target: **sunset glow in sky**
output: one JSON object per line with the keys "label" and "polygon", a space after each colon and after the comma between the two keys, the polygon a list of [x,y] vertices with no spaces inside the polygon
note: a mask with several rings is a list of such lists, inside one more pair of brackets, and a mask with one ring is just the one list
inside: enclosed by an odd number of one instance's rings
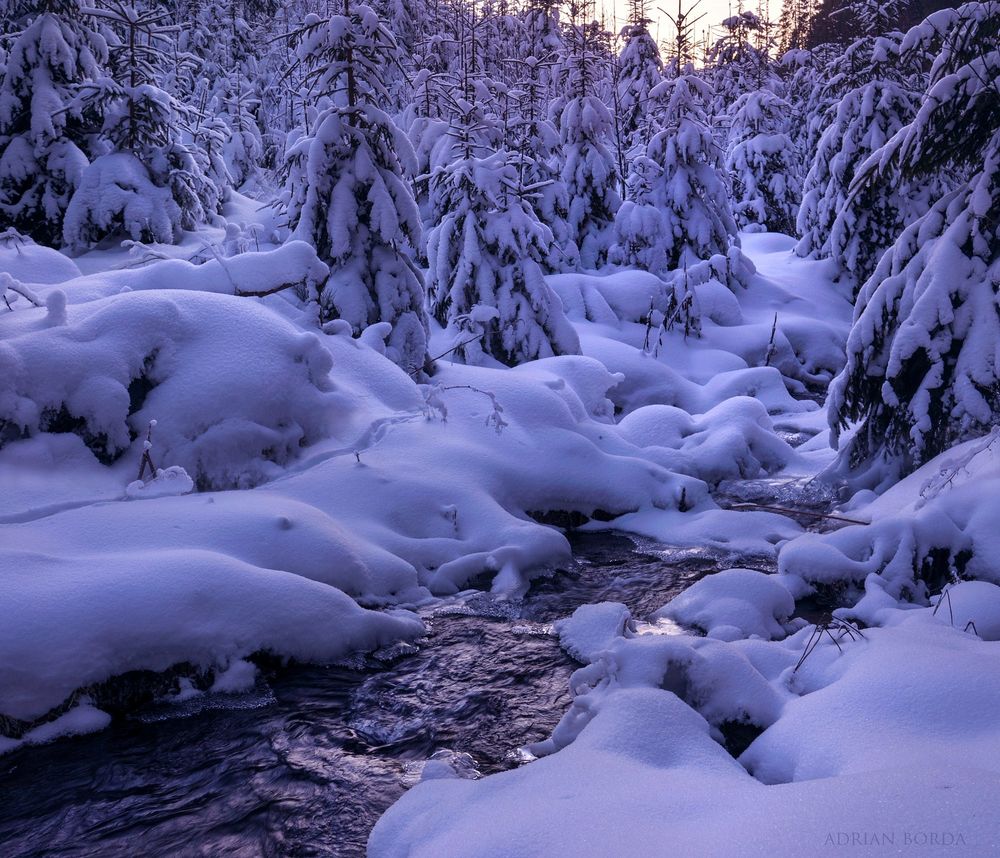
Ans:
{"label": "sunset glow in sky", "polygon": [[[728,17],[737,13],[742,9],[765,15],[775,24],[781,12],[781,0],[744,0],[741,6],[739,0],[702,0],[690,14],[695,17],[703,15],[695,24],[695,41],[700,44],[707,36],[710,43],[716,39],[721,29],[721,22]],[[650,0],[650,16],[653,20],[652,32],[662,49],[665,43],[672,43],[675,37],[675,28],[670,16],[677,16],[677,0]],[[598,8],[603,7],[609,29],[618,32],[627,20],[628,10],[628,0],[604,0],[598,3]],[[685,9],[691,9],[692,0],[684,0]]]}

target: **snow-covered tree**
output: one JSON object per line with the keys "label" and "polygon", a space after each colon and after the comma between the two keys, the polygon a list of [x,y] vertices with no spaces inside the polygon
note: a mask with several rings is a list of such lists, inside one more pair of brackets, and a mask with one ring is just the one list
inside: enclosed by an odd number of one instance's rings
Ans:
{"label": "snow-covered tree", "polygon": [[663,65],[656,42],[649,32],[644,10],[640,9],[638,18],[623,29],[622,36],[625,42],[618,60],[616,87],[616,107],[620,114],[621,132],[626,144],[630,146],[641,141],[644,145],[649,139],[641,140],[640,131],[645,131],[647,124],[646,114],[650,107],[650,92],[661,82]]}
{"label": "snow-covered tree", "polygon": [[797,172],[797,161],[793,145],[788,132],[791,108],[787,102],[767,89],[742,95],[733,106],[726,166],[731,178],[734,216],[742,229],[758,229],[793,234],[801,190]]}
{"label": "snow-covered tree", "polygon": [[606,105],[594,92],[604,62],[595,27],[584,17],[589,8],[573,6],[574,19],[567,40],[571,56],[567,59],[569,98],[560,117],[563,164],[561,175],[570,203],[568,217],[569,235],[583,268],[595,268],[605,264],[611,240],[613,220],[621,201],[616,185],[619,180],[615,159],[608,146],[613,126],[612,116]]}
{"label": "snow-covered tree", "polygon": [[532,205],[540,219],[552,232],[553,240],[543,261],[543,267],[548,271],[557,271],[575,267],[577,262],[568,224],[569,200],[566,186],[560,178],[561,152],[559,135],[551,121],[546,118],[546,81],[544,65],[533,56],[529,56],[524,63],[524,75],[518,86],[521,96],[512,148],[516,153],[520,187],[530,189]]}
{"label": "snow-covered tree", "polygon": [[195,113],[157,85],[158,76],[169,54],[171,28],[164,26],[165,13],[141,11],[118,3],[112,8],[97,12],[107,27],[111,75],[82,85],[80,99],[82,109],[101,117],[102,123],[98,136],[103,153],[85,169],[69,204],[63,226],[63,243],[75,249],[83,249],[107,236],[122,233],[138,241],[174,242],[183,230],[192,230],[218,210],[224,191],[212,180],[210,159],[194,145],[184,141],[185,126],[192,126]]}
{"label": "snow-covered tree", "polygon": [[611,115],[604,103],[596,95],[584,95],[571,99],[562,114],[561,133],[564,162],[561,175],[570,202],[568,216],[569,236],[574,245],[581,264],[584,268],[597,268],[606,262],[614,217],[621,203],[617,188],[618,176],[614,157],[607,145],[612,125]]}
{"label": "snow-covered tree", "polygon": [[834,439],[849,426],[854,431],[841,442],[841,465],[872,471],[872,484],[906,474],[951,445],[988,432],[1000,417],[1000,154],[1000,3],[992,0],[934,13],[907,34],[902,44],[903,53],[936,49],[929,85],[915,118],[873,155],[859,171],[855,184],[860,186],[877,171],[896,171],[903,180],[927,176],[957,166],[971,177],[935,203],[925,215],[905,229],[880,262],[860,294],[847,350],[847,365],[831,387],[829,413]]}
{"label": "snow-covered tree", "polygon": [[[704,80],[691,73],[659,84],[653,96],[664,100],[665,126],[650,140],[643,158],[636,159],[629,185],[629,205],[623,206],[616,220],[616,258],[624,264],[640,264],[654,271],[682,269],[715,256],[729,257],[730,249],[738,249],[737,228],[732,213],[722,172],[721,153],[713,137],[703,108],[711,97],[711,89]],[[732,283],[742,278],[734,271]]]}
{"label": "snow-covered tree", "polygon": [[558,354],[579,353],[579,344],[574,329],[565,316],[560,301],[545,282],[540,265],[553,239],[548,227],[540,223],[520,186],[517,167],[508,153],[500,151],[481,158],[470,154],[438,168],[432,178],[436,196],[445,201],[443,218],[429,235],[430,283],[432,310],[439,323],[455,330],[458,344],[454,354],[468,363],[482,363],[486,355],[509,366]]}
{"label": "snow-covered tree", "polygon": [[79,0],[39,0],[26,6],[27,13],[35,17],[12,43],[0,85],[0,222],[34,238],[38,243],[60,244],[64,215],[88,162],[88,130],[77,98],[80,85],[99,77],[108,52],[104,39],[95,31]]}
{"label": "snow-covered tree", "polygon": [[565,46],[559,13],[560,3],[555,0],[526,0],[522,14],[524,22],[525,56],[534,57],[543,86],[546,99],[555,96],[554,83],[556,60],[565,53]]}
{"label": "snow-covered tree", "polygon": [[264,143],[257,120],[260,103],[254,94],[250,84],[241,72],[234,72],[227,81],[227,85],[221,99],[229,131],[224,144],[225,163],[234,186],[238,188],[251,179],[262,164],[264,153]]}
{"label": "snow-covered tree", "polygon": [[298,195],[302,205],[289,211],[292,237],[310,242],[330,268],[329,278],[317,294],[320,322],[336,318],[346,320],[357,334],[372,323],[391,323],[387,354],[408,372],[422,368],[427,358],[427,322],[424,307],[424,285],[411,256],[421,237],[420,217],[406,175],[414,168],[414,154],[406,136],[378,105],[389,98],[381,76],[382,68],[395,61],[398,47],[371,7],[356,5],[326,20],[310,16],[299,32],[299,56],[311,71],[307,79],[316,93],[330,100],[316,119],[313,133],[297,145],[304,148],[305,196]]}
{"label": "snow-covered tree", "polygon": [[880,255],[899,233],[911,213],[906,189],[894,183],[873,183],[861,193],[850,194],[849,189],[861,164],[913,118],[919,100],[900,81],[887,77],[876,79],[845,94],[838,105],[833,121],[822,135],[806,180],[797,226],[801,238],[796,248],[798,255],[820,258],[834,256],[859,285],[871,274]]}
{"label": "snow-covered tree", "polygon": [[769,24],[751,11],[743,11],[722,21],[723,34],[712,47],[708,57],[714,99],[709,108],[710,115],[719,116],[730,113],[732,104],[745,94],[767,88],[773,88],[777,80],[777,75],[768,52]]}

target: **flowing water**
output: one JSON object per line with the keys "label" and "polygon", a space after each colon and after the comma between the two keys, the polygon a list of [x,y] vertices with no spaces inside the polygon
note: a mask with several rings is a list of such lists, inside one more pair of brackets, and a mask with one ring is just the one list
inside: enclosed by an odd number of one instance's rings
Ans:
{"label": "flowing water", "polygon": [[574,536],[575,567],[537,583],[522,602],[498,602],[483,594],[455,600],[426,614],[430,634],[415,647],[400,647],[382,663],[372,660],[350,667],[295,667],[269,673],[250,694],[202,696],[184,703],[158,705],[117,720],[107,731],[0,756],[0,856],[362,856],[368,834],[380,814],[418,779],[424,762],[435,754],[472,778],[524,763],[521,746],[547,737],[569,704],[568,678],[576,666],[560,649],[549,625],[586,602],[623,601],[640,620],[720,563],[701,551],[665,552],[614,534]]}

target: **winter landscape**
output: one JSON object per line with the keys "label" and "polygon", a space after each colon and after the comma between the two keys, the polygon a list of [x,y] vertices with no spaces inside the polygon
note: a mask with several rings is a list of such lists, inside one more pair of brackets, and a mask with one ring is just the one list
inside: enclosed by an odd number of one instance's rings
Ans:
{"label": "winter landscape", "polygon": [[0,856],[585,856],[1000,855],[1000,1],[786,0],[785,5],[596,6],[585,0],[0,0]]}

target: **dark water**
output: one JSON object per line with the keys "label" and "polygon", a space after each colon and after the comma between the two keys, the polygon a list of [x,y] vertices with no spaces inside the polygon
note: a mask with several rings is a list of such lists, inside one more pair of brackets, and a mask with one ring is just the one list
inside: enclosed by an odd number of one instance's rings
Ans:
{"label": "dark water", "polygon": [[519,747],[547,737],[569,704],[568,679],[576,665],[560,650],[547,625],[587,602],[622,601],[641,619],[717,564],[698,552],[663,554],[613,534],[575,537],[576,568],[537,583],[522,603],[495,602],[483,594],[429,614],[430,635],[415,648],[385,665],[354,670],[343,667],[296,667],[267,676],[250,695],[217,695],[151,709],[115,723],[102,733],[0,756],[0,856],[363,856],[367,836],[379,815],[418,779],[423,762],[435,754],[471,777],[519,765]]}

